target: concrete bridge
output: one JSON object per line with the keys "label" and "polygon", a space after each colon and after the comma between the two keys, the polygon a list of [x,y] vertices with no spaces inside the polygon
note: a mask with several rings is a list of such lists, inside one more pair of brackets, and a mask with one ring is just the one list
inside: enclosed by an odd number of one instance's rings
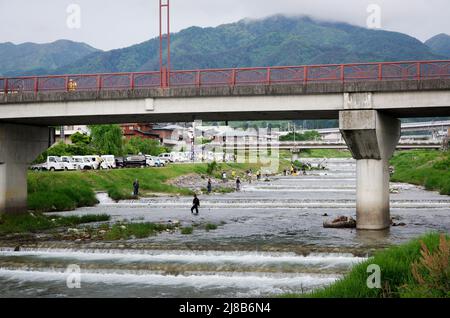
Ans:
{"label": "concrete bridge", "polygon": [[[49,146],[52,134],[48,126],[137,122],[189,122],[197,120],[222,120],[339,119],[341,133],[357,164],[357,221],[359,229],[379,230],[390,226],[389,203],[389,161],[400,139],[400,121],[396,118],[409,117],[450,116],[450,61],[427,61],[419,62],[378,63],[241,69],[208,70],[119,74],[77,75],[0,79],[0,153],[0,212],[17,213],[26,211],[27,185],[26,176],[28,164]],[[67,84],[72,81],[77,82],[76,89]]]}
{"label": "concrete bridge", "polygon": [[[405,132],[417,132],[422,131],[433,132],[441,130],[446,130],[450,129],[450,121],[432,121],[428,122],[403,123],[402,122],[401,129],[402,133]],[[303,132],[311,131],[315,131],[319,133],[323,138],[323,136],[332,135],[340,133],[339,128],[323,128],[325,129],[305,130]],[[289,134],[289,132],[284,132],[281,134],[285,135]]]}
{"label": "concrete bridge", "polygon": [[[213,143],[208,144],[208,148],[226,148],[230,150],[249,150],[254,151],[275,148],[282,150],[290,150],[325,149],[348,150],[349,148],[345,142],[310,141],[298,142],[281,142],[271,145],[269,140],[266,144],[262,143],[241,143],[229,144]],[[439,141],[413,141],[405,140],[399,142],[396,147],[397,150],[427,149],[432,149],[437,150],[442,149],[443,143]]]}

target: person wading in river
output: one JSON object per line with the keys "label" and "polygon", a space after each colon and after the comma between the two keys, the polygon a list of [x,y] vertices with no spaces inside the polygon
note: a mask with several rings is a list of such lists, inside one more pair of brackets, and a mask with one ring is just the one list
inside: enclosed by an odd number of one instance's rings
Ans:
{"label": "person wading in river", "polygon": [[209,194],[211,194],[212,190],[212,183],[211,179],[208,179],[207,188],[208,195]]}
{"label": "person wading in river", "polygon": [[241,182],[239,176],[236,180],[236,191],[240,191],[241,186]]}
{"label": "person wading in river", "polygon": [[198,215],[199,214],[199,210],[198,209],[200,205],[200,201],[195,193],[194,196],[193,205],[191,209],[191,213],[194,214],[194,208],[196,211],[195,215]]}

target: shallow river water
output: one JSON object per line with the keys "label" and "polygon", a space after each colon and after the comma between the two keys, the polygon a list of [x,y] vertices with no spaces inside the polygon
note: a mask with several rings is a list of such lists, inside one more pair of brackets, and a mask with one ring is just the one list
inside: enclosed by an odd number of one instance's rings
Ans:
{"label": "shallow river water", "polygon": [[[397,222],[404,222],[406,226],[394,227],[386,231],[367,232],[348,229],[323,229],[322,222],[340,215],[355,216],[355,161],[337,158],[326,163],[330,170],[310,173],[306,176],[290,177],[274,177],[268,182],[245,184],[242,192],[223,195],[201,196],[200,216],[190,215],[191,198],[162,197],[115,203],[106,198],[96,207],[79,209],[65,214],[109,213],[113,221],[126,220],[137,222],[157,222],[180,221],[183,226],[211,223],[219,225],[217,230],[208,231],[196,226],[192,235],[166,233],[146,239],[115,242],[77,243],[52,242],[23,247],[19,252],[14,252],[14,246],[0,247],[0,297],[237,297],[269,297],[284,293],[302,293],[331,283],[341,277],[355,264],[364,260],[376,250],[393,244],[397,244],[431,231],[450,232],[450,198],[407,184],[391,184],[399,192],[391,195],[391,214]],[[68,288],[67,282],[77,281],[79,276],[81,288]],[[75,272],[68,272],[69,265],[76,265]]]}

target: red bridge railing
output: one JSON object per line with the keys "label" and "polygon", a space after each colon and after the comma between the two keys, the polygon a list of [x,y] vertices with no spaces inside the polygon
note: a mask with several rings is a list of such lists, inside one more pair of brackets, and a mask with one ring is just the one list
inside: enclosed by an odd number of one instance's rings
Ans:
{"label": "red bridge railing", "polygon": [[135,90],[151,88],[223,86],[256,85],[260,84],[267,85],[287,83],[292,84],[302,84],[320,82],[340,82],[405,80],[450,79],[450,60],[434,61],[400,62],[323,65],[243,68],[227,69],[185,70],[176,71],[128,73],[62,75],[6,78],[0,78],[0,94],[7,94],[25,92],[44,92],[126,90]]}

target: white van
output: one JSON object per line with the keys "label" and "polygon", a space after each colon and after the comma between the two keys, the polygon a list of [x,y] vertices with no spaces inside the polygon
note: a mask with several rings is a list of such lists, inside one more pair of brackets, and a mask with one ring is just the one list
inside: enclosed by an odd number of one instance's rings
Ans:
{"label": "white van", "polygon": [[77,169],[80,170],[91,170],[93,169],[93,165],[91,160],[89,158],[82,156],[73,156],[73,159],[77,166]]}
{"label": "white van", "polygon": [[56,156],[48,156],[46,162],[42,163],[43,164],[33,165],[31,168],[32,170],[37,171],[60,171],[64,170],[64,167],[62,163],[60,158]]}
{"label": "white van", "polygon": [[162,153],[164,154],[160,154],[159,157],[160,158],[166,161],[166,162],[170,162],[172,163],[174,162],[174,158],[173,158],[172,154],[168,153]]}
{"label": "white van", "polygon": [[72,157],[68,156],[62,156],[61,159],[61,163],[63,166],[64,170],[68,171],[77,170],[77,164],[73,159]]}
{"label": "white van", "polygon": [[116,163],[115,156],[113,155],[105,155],[101,156],[102,161],[101,166],[102,169],[115,169],[116,167]]}

